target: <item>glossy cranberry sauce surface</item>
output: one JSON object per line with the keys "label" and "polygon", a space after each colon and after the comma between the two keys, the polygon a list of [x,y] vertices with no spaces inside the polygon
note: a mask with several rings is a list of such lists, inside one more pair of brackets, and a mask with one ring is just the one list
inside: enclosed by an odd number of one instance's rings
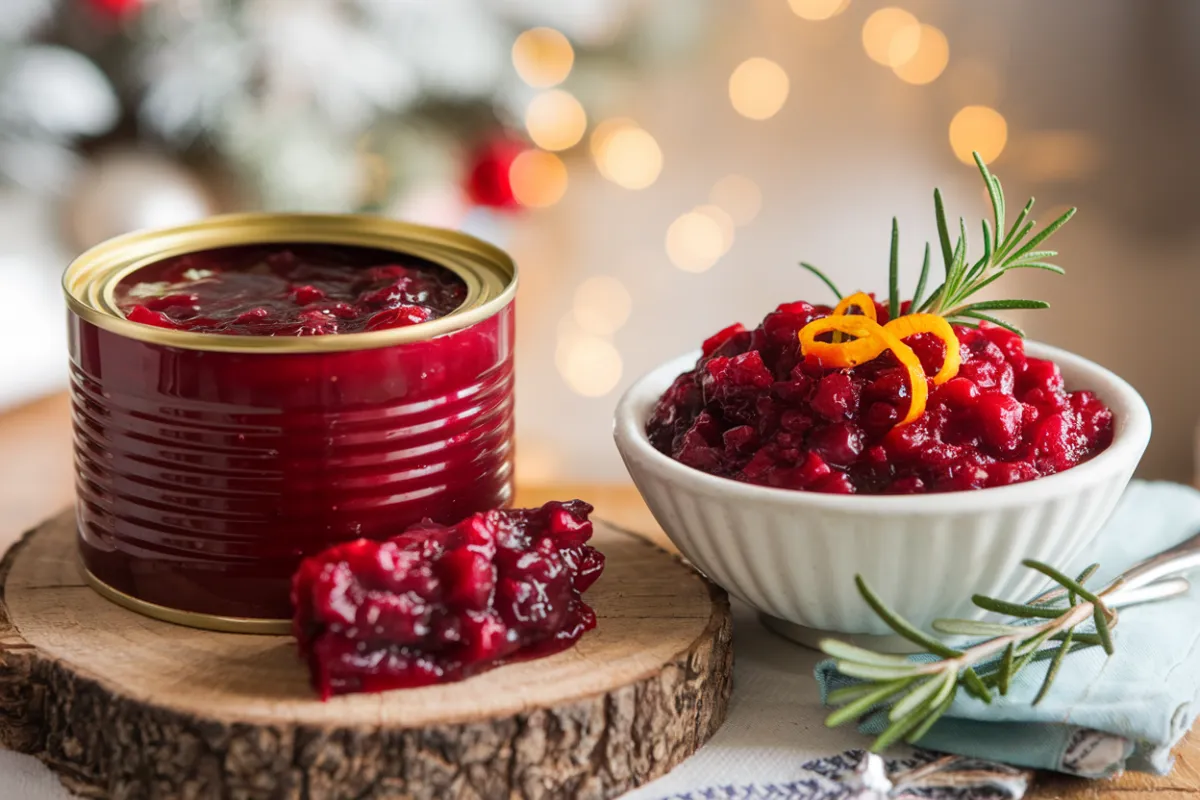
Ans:
{"label": "glossy cranberry sauce surface", "polygon": [[450,270],[412,256],[365,248],[308,244],[230,247],[177,256],[142,269],[123,280],[116,288],[117,307],[132,321],[165,328],[233,335],[276,336],[322,335],[380,330],[412,325],[445,316],[461,305],[467,295],[466,284]]}
{"label": "glossy cranberry sauce surface", "polygon": [[[798,302],[780,305],[753,332],[735,324],[706,341],[697,367],[679,376],[658,401],[646,428],[653,446],[680,462],[704,472],[758,485],[830,493],[908,494],[976,489],[1018,483],[1062,471],[1094,456],[1112,443],[1113,413],[1090,391],[1067,392],[1060,370],[1053,362],[1026,356],[1023,339],[1003,328],[983,323],[979,330],[955,325],[963,361],[956,377],[931,389],[924,414],[909,425],[896,426],[908,411],[910,395],[907,373],[890,353],[850,369],[831,369],[801,355],[797,332],[811,321],[831,314],[830,307]],[[946,357],[943,342],[927,333],[904,340],[920,358],[928,376],[934,375]],[[880,323],[888,321],[887,308],[875,303]]]}
{"label": "glossy cranberry sauce surface", "polygon": [[487,511],[449,527],[425,521],[386,541],[359,540],[337,546],[303,561],[293,580],[294,630],[301,652],[310,665],[314,686],[324,699],[334,694],[381,691],[460,680],[504,663],[553,653],[568,647],[596,624],[595,614],[580,596],[601,576],[604,556],[586,543],[592,535],[591,506],[578,500],[565,503],[551,502],[539,509]]}

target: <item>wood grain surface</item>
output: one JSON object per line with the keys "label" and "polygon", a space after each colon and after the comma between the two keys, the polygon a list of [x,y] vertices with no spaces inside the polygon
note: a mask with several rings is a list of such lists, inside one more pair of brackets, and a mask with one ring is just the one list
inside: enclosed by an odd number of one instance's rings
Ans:
{"label": "wood grain surface", "polygon": [[[71,497],[69,407],[65,395],[58,395],[0,416],[0,547],[7,547],[23,532],[61,508]],[[1091,782],[1043,775],[1028,796],[1041,799],[1082,800],[1177,800],[1200,796],[1200,736],[1194,734],[1181,744],[1173,773],[1163,778],[1133,772],[1113,781]],[[519,487],[517,502],[522,505],[537,505],[545,500],[579,496],[595,504],[598,516],[646,535],[659,542],[666,541],[635,490],[627,485],[590,485],[564,484]]]}

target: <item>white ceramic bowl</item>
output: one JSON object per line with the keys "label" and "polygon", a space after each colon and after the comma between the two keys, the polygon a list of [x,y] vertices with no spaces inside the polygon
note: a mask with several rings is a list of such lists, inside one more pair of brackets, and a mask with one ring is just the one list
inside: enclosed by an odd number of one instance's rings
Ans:
{"label": "white ceramic bowl", "polygon": [[1073,569],[1085,563],[1088,547],[1112,511],[1147,446],[1152,425],[1146,403],[1128,383],[1097,364],[1056,348],[1028,341],[1027,354],[1059,363],[1069,390],[1093,390],[1115,413],[1115,432],[1111,446],[1091,460],[1066,471],[1029,482],[983,490],[909,496],[830,495],[755,486],[703,473],[677,462],[651,447],[644,426],[658,398],[677,375],[695,366],[697,352],[671,361],[638,380],[619,402],[615,422],[615,440],[633,480],[661,526],[684,555],[708,577],[761,612],[769,626],[808,645],[830,632],[886,649],[900,649],[895,638],[858,595],[853,577],[860,573],[876,593],[915,624],[926,628],[936,617],[981,615],[968,600],[974,592],[1016,600],[1029,598],[1045,581],[1019,563],[1026,557]]}

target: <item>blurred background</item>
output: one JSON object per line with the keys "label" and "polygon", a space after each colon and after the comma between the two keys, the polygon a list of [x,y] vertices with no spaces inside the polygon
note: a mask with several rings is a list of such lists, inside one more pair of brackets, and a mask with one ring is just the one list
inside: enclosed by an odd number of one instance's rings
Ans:
{"label": "blurred background", "polygon": [[543,0],[2,0],[0,27],[0,409],[65,387],[65,347],[58,279],[67,261],[83,249],[119,233],[242,209],[363,211],[466,230],[509,249],[522,268],[518,329],[519,474],[526,480],[622,480],[624,473],[609,436],[615,399],[639,375],[735,320],[753,324],[781,301],[827,299],[823,285],[795,265],[801,258],[825,268],[844,289],[885,290],[890,217],[899,216],[904,279],[911,292],[924,242],[935,240],[931,193],[936,184],[973,233],[988,207],[969,153],[978,149],[1004,181],[1011,206],[1036,195],[1035,218],[1046,222],[1071,204],[1082,210],[1053,240],[1067,277],[1038,272],[1007,279],[1003,294],[1046,298],[1054,309],[1016,318],[1033,337],[1066,347],[1118,371],[1145,393],[1157,426],[1142,475],[1183,480],[1191,478],[1200,380],[1199,339],[1173,301],[1196,294],[1200,197],[1200,4],[1190,0],[1008,0]]}

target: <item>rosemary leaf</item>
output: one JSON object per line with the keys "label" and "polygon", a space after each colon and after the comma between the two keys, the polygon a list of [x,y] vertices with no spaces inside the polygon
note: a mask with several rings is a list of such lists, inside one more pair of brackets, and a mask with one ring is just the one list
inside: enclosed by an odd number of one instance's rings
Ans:
{"label": "rosemary leaf", "polygon": [[973,667],[967,667],[962,674],[963,684],[967,691],[986,704],[990,704],[992,700],[990,692]]}
{"label": "rosemary leaf", "polygon": [[1002,245],[996,248],[997,252],[997,258],[1001,255],[1022,237],[1016,235],[1018,230],[1022,227],[1026,220],[1034,205],[1034,198],[1030,199],[1014,221],[1003,241]]}
{"label": "rosemary leaf", "polygon": [[1014,643],[1010,642],[1003,653],[998,672],[998,691],[1003,696],[1007,694],[1013,671],[1014,654],[1015,648]]}
{"label": "rosemary leaf", "polygon": [[1074,216],[1076,212],[1076,208],[1071,208],[1062,215],[1048,225],[1040,232],[1031,238],[1024,246],[1012,253],[1010,260],[1019,260],[1023,255],[1032,251],[1043,241],[1055,232]]}
{"label": "rosemary leaf", "polygon": [[949,635],[982,636],[993,636],[1008,635],[1020,630],[1020,626],[981,621],[949,618],[933,620],[931,627],[937,632]]}
{"label": "rosemary leaf", "polygon": [[1099,563],[1093,563],[1083,570],[1075,579],[1078,584],[1083,584],[1094,575],[1099,568]]}
{"label": "rosemary leaf", "polygon": [[912,312],[918,311],[920,307],[922,297],[925,290],[930,268],[930,245],[926,241],[921,271],[916,288],[913,295],[910,308]]}
{"label": "rosemary leaf", "polygon": [[[1074,633],[1072,639],[1077,649],[1082,649],[1093,646],[1102,646],[1102,640],[1097,634],[1085,633]],[[1057,641],[1062,641],[1065,635],[1060,633],[1050,637],[1050,640]]]}
{"label": "rosemary leaf", "polygon": [[956,657],[962,653],[945,645],[939,641],[925,634],[893,611],[875,595],[860,575],[856,575],[855,580],[860,594],[882,620],[897,634],[937,655],[947,658]]}
{"label": "rosemary leaf", "polygon": [[1109,623],[1105,613],[1105,607],[1101,604],[1096,604],[1094,608],[1093,617],[1096,628],[1096,633],[1100,641],[1101,646],[1107,655],[1112,655],[1114,652],[1114,648],[1109,627]]}
{"label": "rosemary leaf", "polygon": [[1045,618],[1050,619],[1059,617],[1066,613],[1067,609],[1046,608],[1003,601],[977,594],[972,597],[972,602],[977,606],[986,610],[1019,618]]}
{"label": "rosemary leaf", "polygon": [[1043,251],[1037,251],[1026,253],[1021,260],[1022,262],[1033,261],[1040,261],[1055,257],[1058,255],[1058,251],[1048,250]]}
{"label": "rosemary leaf", "polygon": [[1031,704],[1037,706],[1048,692],[1058,672],[1064,658],[1071,648],[1074,626],[1067,629],[1061,644],[1056,651],[1045,678],[1037,694]]}
{"label": "rosemary leaf", "polygon": [[972,152],[973,157],[983,179],[994,211],[995,227],[998,233],[1003,231],[1004,218],[1003,197],[999,184],[992,175],[978,152]]}
{"label": "rosemary leaf", "polygon": [[912,745],[922,739],[951,706],[955,698],[957,685],[954,681],[946,681],[946,692],[944,698],[939,695],[940,701],[936,702],[933,708],[922,723],[908,734],[904,739]]}
{"label": "rosemary leaf", "polygon": [[870,665],[885,667],[913,667],[912,662],[903,656],[877,653],[839,640],[831,639],[824,639],[819,642],[819,648],[826,654],[841,661],[847,661]]}
{"label": "rosemary leaf", "polygon": [[985,321],[997,326],[1002,327],[1022,337],[1025,335],[1021,329],[1014,325],[998,318],[990,315],[974,311],[970,311],[961,313],[961,316]]}
{"label": "rosemary leaf", "polygon": [[1004,247],[997,251],[994,257],[1003,265],[1004,259],[1008,257],[1013,249],[1023,240],[1035,226],[1035,221],[1031,220],[1027,220],[1011,239],[1007,241]]}
{"label": "rosemary leaf", "polygon": [[1061,275],[1065,274],[1065,270],[1058,266],[1050,263],[1042,262],[1026,262],[1010,265],[1005,267],[1005,271],[1012,269],[1023,269],[1028,268],[1039,269],[1052,272]]}
{"label": "rosemary leaf", "polygon": [[861,682],[830,691],[826,699],[827,704],[835,707],[842,706],[874,692],[879,688],[879,683]]}
{"label": "rosemary leaf", "polygon": [[843,295],[829,277],[816,267],[806,262],[800,262],[799,265],[813,274],[821,280],[833,293],[839,301],[843,299]]}
{"label": "rosemary leaf", "polygon": [[955,313],[963,313],[967,311],[1004,310],[1019,309],[1041,309],[1050,308],[1049,303],[1038,300],[1006,299],[981,301],[960,307]]}
{"label": "rosemary leaf", "polygon": [[889,271],[889,318],[893,319],[899,316],[900,303],[899,294],[899,270],[898,259],[899,235],[897,218],[893,216],[892,225]]}
{"label": "rosemary leaf", "polygon": [[909,663],[906,667],[882,666],[851,661],[844,661],[839,659],[836,663],[839,672],[847,676],[867,680],[889,680],[905,678],[914,675],[916,665]]}
{"label": "rosemary leaf", "polygon": [[946,681],[944,675],[934,675],[917,684],[913,689],[891,707],[888,720],[897,721],[904,717],[938,693]]}
{"label": "rosemary leaf", "polygon": [[925,707],[919,707],[911,712],[906,716],[890,724],[873,742],[871,748],[873,752],[882,752],[895,743],[903,739],[921,725],[927,717],[929,709]]}
{"label": "rosemary leaf", "polygon": [[872,708],[884,702],[911,683],[912,679],[906,680],[894,681],[879,685],[877,689],[838,709],[829,715],[824,722],[827,727],[836,727],[861,716]]}
{"label": "rosemary leaf", "polygon": [[947,282],[949,279],[951,266],[953,258],[953,250],[950,241],[947,222],[942,196],[939,189],[934,189],[934,197],[935,215],[939,240],[942,250]]}
{"label": "rosemary leaf", "polygon": [[1102,606],[1102,601],[1094,593],[1087,589],[1079,582],[1069,577],[1055,568],[1041,562],[1031,559],[1024,559],[1022,564],[1049,577],[1069,591],[1073,592],[1099,607]]}

